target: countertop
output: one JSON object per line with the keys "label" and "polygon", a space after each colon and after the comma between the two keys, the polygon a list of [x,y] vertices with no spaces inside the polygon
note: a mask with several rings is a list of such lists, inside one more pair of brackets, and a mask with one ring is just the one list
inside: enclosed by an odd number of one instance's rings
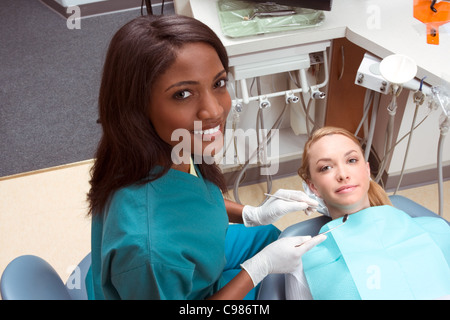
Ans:
{"label": "countertop", "polygon": [[416,77],[420,79],[426,76],[426,82],[432,85],[438,85],[443,83],[442,78],[450,82],[450,23],[443,25],[439,28],[439,45],[426,44],[426,25],[413,17],[413,0],[334,0],[331,12],[325,11],[325,20],[320,26],[293,31],[268,34],[238,38],[232,38],[225,36],[222,32],[217,12],[217,0],[190,0],[193,17],[205,23],[217,33],[225,46],[230,57],[279,48],[345,37],[352,42],[381,58],[396,53],[407,55],[415,61],[418,67],[418,71]]}

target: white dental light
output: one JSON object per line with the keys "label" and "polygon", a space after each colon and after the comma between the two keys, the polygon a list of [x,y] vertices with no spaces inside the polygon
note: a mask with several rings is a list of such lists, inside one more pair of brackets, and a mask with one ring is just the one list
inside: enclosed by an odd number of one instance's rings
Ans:
{"label": "white dental light", "polygon": [[388,112],[395,114],[397,106],[397,97],[400,93],[402,85],[406,83],[414,78],[417,72],[417,66],[415,62],[410,58],[404,55],[400,54],[396,54],[385,57],[380,63],[379,68],[380,73],[384,79],[391,83],[391,87],[393,98],[391,103],[388,108]]}
{"label": "white dental light", "polygon": [[410,58],[404,55],[400,54],[395,54],[387,57],[382,60],[379,67],[379,71],[384,78],[392,84],[401,85],[413,79],[417,72],[417,66],[415,62]]}

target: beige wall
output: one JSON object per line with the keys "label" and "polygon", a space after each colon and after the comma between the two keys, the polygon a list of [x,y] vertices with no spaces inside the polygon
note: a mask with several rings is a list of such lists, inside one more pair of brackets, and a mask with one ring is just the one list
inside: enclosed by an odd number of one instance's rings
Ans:
{"label": "beige wall", "polygon": [[0,181],[0,275],[11,260],[20,255],[29,254],[37,255],[48,261],[56,270],[65,282],[73,268],[90,250],[90,218],[86,217],[87,208],[86,195],[88,188],[90,161],[61,169],[26,175],[19,177]]}

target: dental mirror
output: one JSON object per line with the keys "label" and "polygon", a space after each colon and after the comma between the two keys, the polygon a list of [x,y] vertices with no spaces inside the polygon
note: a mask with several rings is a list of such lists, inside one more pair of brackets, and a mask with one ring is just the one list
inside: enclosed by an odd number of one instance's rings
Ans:
{"label": "dental mirror", "polygon": [[346,214],[343,217],[342,223],[326,231],[319,234],[320,235],[325,234],[331,232],[331,231],[336,229],[341,226],[348,220],[348,216],[350,215]]}
{"label": "dental mirror", "polygon": [[[342,223],[328,230],[317,235],[317,236],[322,235],[323,235],[332,231],[340,227],[345,224],[345,223],[348,219],[349,215],[347,214],[346,214],[343,216]],[[301,244],[294,246],[297,247],[298,247],[311,240],[312,238],[310,240],[306,241]]]}

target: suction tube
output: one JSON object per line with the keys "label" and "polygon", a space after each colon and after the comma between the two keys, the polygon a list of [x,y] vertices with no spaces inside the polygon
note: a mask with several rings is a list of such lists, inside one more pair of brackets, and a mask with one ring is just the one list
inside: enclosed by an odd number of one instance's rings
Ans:
{"label": "suction tube", "polygon": [[444,141],[450,126],[450,118],[447,114],[443,114],[443,120],[440,125],[440,135],[438,145],[437,161],[438,173],[438,178],[439,200],[439,215],[443,217],[444,210],[444,206],[443,201],[444,197],[443,190],[443,180],[442,157],[444,145]]}
{"label": "suction tube", "polygon": [[439,199],[439,215],[443,217],[443,201],[444,197],[443,192],[443,182],[442,161],[442,155],[444,143],[445,138],[446,134],[441,132],[439,139],[438,148],[437,164],[438,168],[438,179]]}
{"label": "suction tube", "polygon": [[439,215],[443,217],[443,201],[444,197],[443,192],[443,181],[442,158],[445,137],[450,127],[450,110],[448,109],[450,105],[450,86],[447,85],[446,87],[433,87],[431,91],[432,91],[435,100],[441,107],[443,111],[440,122],[439,127],[440,131],[440,135],[438,145],[437,161],[438,175],[439,202]]}
{"label": "suction tube", "polygon": [[399,181],[395,190],[394,195],[397,193],[400,187],[402,180],[406,163],[407,158],[409,151],[410,145],[412,138],[413,133],[416,121],[418,110],[420,105],[417,103],[416,105],[410,132],[407,144],[407,146],[401,171]]}
{"label": "suction tube", "polygon": [[393,96],[392,100],[387,109],[389,114],[389,120],[387,126],[387,134],[385,142],[385,148],[383,160],[380,166],[379,171],[375,179],[377,183],[380,181],[384,171],[389,154],[392,152],[393,135],[395,118],[397,107],[397,96],[401,93],[401,88],[396,85],[393,89]]}

